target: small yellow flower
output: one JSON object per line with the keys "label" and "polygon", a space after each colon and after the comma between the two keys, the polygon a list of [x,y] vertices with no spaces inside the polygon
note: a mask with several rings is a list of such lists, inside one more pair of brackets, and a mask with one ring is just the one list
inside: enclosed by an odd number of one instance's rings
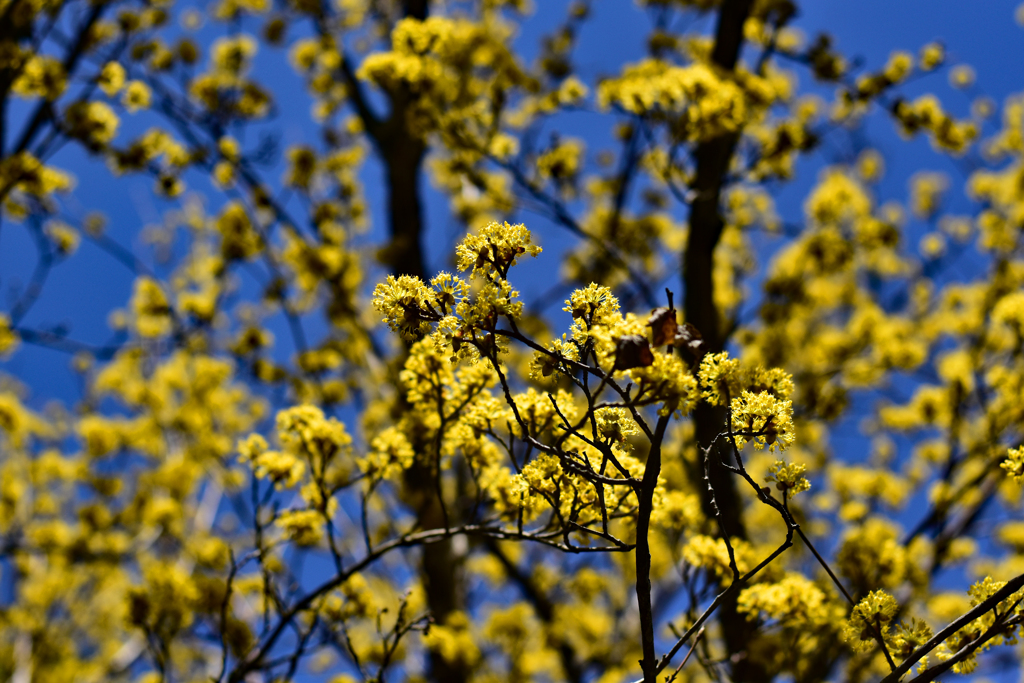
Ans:
{"label": "small yellow flower", "polygon": [[890,624],[896,616],[899,609],[899,605],[893,596],[881,590],[875,590],[870,593],[856,605],[843,631],[843,636],[855,650],[863,652],[872,649],[879,637],[884,638],[888,633]]}
{"label": "small yellow flower", "polygon": [[8,314],[0,313],[0,358],[10,355],[18,345],[19,341],[19,335],[12,329],[10,319]]}
{"label": "small yellow flower", "polygon": [[119,125],[119,119],[112,109],[104,102],[92,101],[90,102],[78,102],[68,107],[65,114],[65,122],[72,136],[83,140],[91,146],[101,147],[111,142],[117,133]]}
{"label": "small yellow flower", "polygon": [[107,95],[112,97],[122,90],[126,81],[126,73],[124,68],[120,63],[112,61],[107,63],[103,68],[97,78],[97,83],[100,89]]}
{"label": "small yellow flower", "polygon": [[943,234],[935,232],[924,234],[920,242],[919,248],[922,255],[928,259],[935,259],[940,257],[946,252],[946,240]]}
{"label": "small yellow flower", "polygon": [[148,85],[141,81],[133,80],[128,83],[122,96],[121,101],[129,112],[134,113],[142,109],[146,109],[150,106],[152,94]]}
{"label": "small yellow flower", "polygon": [[960,89],[966,89],[972,86],[975,82],[976,76],[974,69],[968,65],[963,64],[955,66],[950,72],[949,79],[950,84],[955,88]]}
{"label": "small yellow flower", "polygon": [[282,528],[288,538],[300,546],[314,546],[323,538],[324,519],[322,514],[315,510],[294,510],[282,513],[275,522],[278,527]]}
{"label": "small yellow flower", "polygon": [[738,383],[738,378],[740,371],[740,363],[738,359],[731,359],[726,351],[715,354],[708,354],[703,358],[698,372],[698,376],[703,390],[702,397],[713,405],[724,405],[729,399],[733,389]]}
{"label": "small yellow flower", "polygon": [[65,256],[73,254],[76,250],[80,241],[79,233],[72,227],[60,221],[52,221],[47,223],[44,229],[46,234],[53,243],[57,251],[60,255]]}
{"label": "small yellow flower", "polygon": [[515,225],[493,222],[483,227],[477,234],[469,234],[456,249],[457,263],[459,270],[472,270],[472,277],[497,272],[501,277],[505,276],[509,267],[515,264],[521,255],[537,256],[541,251],[541,247],[532,244],[531,232],[522,224]]}
{"label": "small yellow flower", "polygon": [[1013,481],[1020,483],[1024,477],[1024,448],[1013,448],[1008,451],[1006,459],[1001,463],[1001,467]]}
{"label": "small yellow flower", "polygon": [[883,73],[888,80],[893,83],[898,83],[904,80],[909,74],[913,66],[913,58],[910,53],[903,51],[898,51],[893,53],[884,68]]}
{"label": "small yellow flower", "polygon": [[154,280],[148,277],[136,278],[131,304],[136,329],[141,336],[149,338],[164,336],[171,331],[172,323],[171,315],[172,311],[167,297],[160,285]]}
{"label": "small yellow flower", "polygon": [[373,295],[373,306],[382,316],[390,328],[407,340],[415,340],[430,332],[432,326],[432,322],[440,318],[436,293],[416,276],[388,276],[387,281],[376,286]]}
{"label": "small yellow flower", "polygon": [[873,183],[879,181],[884,174],[885,170],[884,159],[878,151],[873,149],[867,149],[858,156],[856,164],[857,172],[860,178],[867,183]]}
{"label": "small yellow flower", "polygon": [[920,68],[924,71],[930,71],[941,65],[945,58],[945,51],[944,47],[941,43],[933,42],[924,46],[920,51],[919,60]]}
{"label": "small yellow flower", "polygon": [[730,404],[734,432],[738,447],[742,448],[748,441],[753,441],[756,449],[763,449],[766,445],[771,450],[784,450],[793,443],[795,428],[792,421],[792,403],[788,400],[782,400],[767,391],[757,392],[744,391],[740,396],[733,398]]}
{"label": "small yellow flower", "polygon": [[769,469],[769,473],[765,478],[765,482],[774,482],[778,491],[787,492],[790,497],[807,490],[812,487],[804,475],[807,466],[800,464],[787,464],[781,460],[777,460]]}

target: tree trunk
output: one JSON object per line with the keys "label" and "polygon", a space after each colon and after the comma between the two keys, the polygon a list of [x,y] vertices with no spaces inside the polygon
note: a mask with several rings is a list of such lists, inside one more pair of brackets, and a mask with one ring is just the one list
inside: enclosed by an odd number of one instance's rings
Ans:
{"label": "tree trunk", "polygon": [[422,244],[424,224],[420,186],[422,163],[426,148],[422,141],[413,137],[403,128],[399,128],[385,144],[383,156],[387,186],[388,215],[390,231],[390,242],[381,255],[381,259],[395,275],[412,275],[426,279],[426,267]]}
{"label": "tree trunk", "polygon": [[[696,326],[704,337],[707,353],[722,351],[728,341],[714,301],[713,266],[714,254],[724,226],[720,205],[722,187],[740,134],[728,134],[700,143],[695,153],[696,173],[692,187],[695,197],[691,205],[688,242],[683,257],[684,311],[686,320]],[[746,654],[756,629],[736,608],[736,594],[719,607],[718,616],[732,669],[731,680],[738,682],[768,680],[767,672],[747,659]],[[719,11],[713,61],[726,72],[734,70],[743,41],[743,26],[750,13],[753,0],[725,0]],[[712,451],[709,478],[724,530],[731,537],[748,538],[742,517],[742,508],[734,477],[721,464],[722,458],[733,459],[725,447],[717,453]],[[702,404],[693,413],[696,443],[704,449],[727,427],[725,409]],[[710,492],[702,485],[702,506],[704,514],[710,518],[715,515]],[[699,482],[703,477],[703,463],[699,461],[694,476]]]}
{"label": "tree trunk", "polygon": [[[406,117],[408,93],[392,93],[392,110],[377,142],[385,170],[390,242],[380,254],[380,259],[395,275],[410,275],[428,279],[423,243],[425,228],[421,193],[422,167],[427,147],[424,141],[409,131]],[[421,550],[420,574],[430,612],[436,623],[443,625],[452,613],[463,608],[464,594],[459,559],[455,556],[450,538],[426,545]],[[438,493],[435,453],[430,452],[433,444],[422,444],[416,464],[405,472],[403,496],[416,511],[419,529],[443,529],[447,520]],[[461,683],[468,680],[470,671],[464,663],[447,661],[437,653],[431,651],[428,662],[428,679],[437,683]],[[422,19],[426,17],[428,6],[427,0],[411,0],[406,5],[406,15]]]}

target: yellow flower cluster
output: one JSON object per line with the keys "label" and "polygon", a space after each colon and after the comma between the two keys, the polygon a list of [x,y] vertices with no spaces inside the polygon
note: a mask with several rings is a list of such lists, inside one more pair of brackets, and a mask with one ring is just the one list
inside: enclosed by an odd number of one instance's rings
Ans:
{"label": "yellow flower cluster", "polygon": [[309,405],[292,407],[277,414],[276,425],[278,436],[283,446],[289,451],[304,458],[313,469],[315,477],[323,477],[327,472],[327,467],[332,464],[338,465],[338,459],[349,457],[352,440],[346,430],[345,425],[333,417],[327,418],[319,407]]}
{"label": "yellow flower cluster", "polygon": [[391,427],[384,431],[375,438],[371,444],[370,455],[366,458],[359,461],[359,468],[372,477],[383,479],[394,479],[414,464],[416,454],[408,440],[401,430]]}
{"label": "yellow flower cluster", "polygon": [[67,75],[60,60],[52,56],[32,55],[22,67],[11,88],[14,93],[25,98],[41,97],[48,100],[55,100],[61,96],[67,87]]}
{"label": "yellow flower cluster", "polygon": [[194,77],[189,84],[189,95],[209,111],[227,113],[245,119],[261,118],[269,112],[271,95],[247,75],[258,48],[258,43],[251,35],[237,34],[233,36],[218,39],[211,47],[211,61],[209,70]]}
{"label": "yellow flower cluster", "polygon": [[17,348],[19,341],[18,335],[11,327],[10,317],[6,314],[0,314],[0,357],[5,357],[11,354]]}
{"label": "yellow flower cluster", "polygon": [[416,98],[412,121],[414,131],[421,135],[439,128],[446,137],[473,141],[468,147],[480,151],[489,147],[488,140],[494,138],[489,102],[494,94],[517,88],[536,90],[537,86],[522,70],[507,46],[508,29],[499,22],[486,20],[482,22],[439,16],[432,16],[424,20],[406,18],[396,23],[391,33],[391,51],[368,55],[358,70],[358,77],[373,82],[390,93],[405,88]]}
{"label": "yellow flower cluster", "polygon": [[1008,451],[1006,459],[999,466],[1006,471],[1007,475],[1016,482],[1024,481],[1024,448],[1013,448]]}
{"label": "yellow flower cluster", "polygon": [[284,512],[275,520],[275,524],[282,529],[287,537],[299,546],[316,546],[323,537],[324,518],[321,512],[316,510],[290,510]]}
{"label": "yellow flower cluster", "polygon": [[392,88],[398,83],[408,84],[414,91],[427,91],[437,87],[443,88],[454,86],[445,77],[445,60],[455,56],[473,37],[478,29],[473,23],[465,21],[454,21],[445,17],[432,17],[424,21],[406,19],[396,25],[392,33],[392,52],[375,54],[363,62],[360,73],[361,77],[373,80],[383,86]]}
{"label": "yellow flower cluster", "polygon": [[166,196],[174,196],[181,193],[168,191],[174,188],[164,187],[165,179],[176,179],[181,169],[191,162],[192,158],[187,148],[164,130],[157,128],[152,128],[134,140],[126,148],[109,150],[108,161],[116,173],[133,172],[149,170],[151,163],[159,159],[161,163],[162,177],[160,189]]}
{"label": "yellow flower cluster", "polygon": [[446,662],[456,665],[471,665],[477,662],[481,655],[470,630],[471,622],[468,615],[463,612],[452,612],[444,623],[431,628],[429,633],[424,638],[425,645],[432,651],[437,653]]}
{"label": "yellow flower cluster", "polygon": [[740,360],[730,358],[727,352],[708,354],[702,359],[699,370],[698,377],[703,388],[702,397],[713,405],[726,405],[741,384],[740,374],[741,370]]}
{"label": "yellow flower cluster", "polygon": [[787,627],[801,629],[819,629],[832,623],[836,617],[837,605],[833,603],[822,589],[801,574],[790,572],[781,581],[770,583],[759,583],[742,590],[738,598],[738,610],[752,620],[762,615]]}
{"label": "yellow flower cluster", "polygon": [[80,236],[77,230],[62,221],[56,220],[51,220],[44,227],[44,232],[53,244],[57,252],[61,256],[68,256],[74,253],[77,249],[80,242]]}
{"label": "yellow flower cluster", "polygon": [[931,172],[923,172],[914,175],[910,181],[911,196],[910,201],[910,207],[915,216],[924,219],[930,219],[939,209],[943,194],[948,190],[949,180],[944,174]]}
{"label": "yellow flower cluster", "polygon": [[900,102],[895,109],[895,114],[904,134],[910,136],[922,130],[928,132],[935,147],[956,154],[964,153],[979,133],[976,124],[971,121],[958,121],[944,111],[938,99],[932,95],[924,95],[911,102]]}
{"label": "yellow flower cluster", "polygon": [[[728,547],[723,539],[700,535],[695,535],[690,538],[682,549],[682,556],[690,565],[707,569],[715,575],[726,584],[731,583],[733,575],[730,563]],[[733,538],[730,542],[733,548],[737,568],[741,576],[748,571],[757,563],[752,546],[741,539]]]}
{"label": "yellow flower cluster", "polygon": [[264,244],[262,236],[252,223],[244,206],[237,202],[229,202],[224,207],[215,222],[215,227],[221,238],[221,255],[224,260],[229,261],[238,259],[243,260],[251,259],[262,251]]}
{"label": "yellow flower cluster", "polygon": [[688,414],[696,406],[700,393],[697,380],[692,375],[687,364],[680,356],[656,350],[653,354],[653,361],[650,365],[629,369],[629,375],[637,384],[639,388],[638,399],[661,403],[660,415],[678,414]]}
{"label": "yellow flower cluster", "polygon": [[780,368],[767,369],[759,365],[743,365],[739,359],[730,358],[727,351],[714,354],[707,354],[702,358],[698,373],[702,388],[702,397],[713,405],[727,405],[733,398],[745,391],[757,393],[767,392],[780,399],[789,399],[794,389],[792,378],[786,371]]}
{"label": "yellow flower cluster", "polygon": [[362,573],[354,573],[340,587],[338,591],[329,593],[325,598],[323,608],[325,615],[335,621],[343,621],[354,618],[366,618],[376,616],[378,602],[375,598],[373,588]]}
{"label": "yellow flower cluster", "polygon": [[899,610],[899,604],[893,596],[882,590],[875,590],[870,593],[855,606],[843,631],[843,636],[855,651],[868,651],[875,647],[879,639],[886,639],[890,632],[890,627]]}
{"label": "yellow flower cluster", "polygon": [[266,440],[257,433],[250,436],[238,446],[240,462],[251,464],[257,477],[269,479],[279,486],[290,488],[296,486],[303,480],[306,470],[305,464],[292,453],[270,450]]}
{"label": "yellow flower cluster", "polygon": [[708,65],[700,64],[680,67],[662,61],[650,59],[627,67],[621,76],[601,82],[597,92],[598,102],[605,107],[616,105],[629,112],[637,114],[656,114],[679,117],[684,136],[690,140],[701,140],[737,130],[746,123],[749,116],[747,97],[742,88],[732,80],[721,78]]}
{"label": "yellow flower cluster", "polygon": [[486,279],[493,277],[505,278],[510,267],[516,264],[521,255],[536,256],[542,252],[540,247],[532,244],[532,238],[528,229],[522,224],[515,225],[491,223],[475,234],[470,234],[456,247],[456,262],[459,270],[471,270],[470,278],[479,277]]}
{"label": "yellow flower cluster", "polygon": [[386,283],[378,284],[373,293],[373,305],[391,329],[400,334],[404,339],[414,340],[430,332],[440,315],[435,307],[439,307],[435,292],[429,288],[419,278],[412,276],[388,276]]}
{"label": "yellow flower cluster", "polygon": [[8,212],[16,217],[22,217],[27,214],[27,209],[21,202],[17,202],[15,198],[20,193],[39,199],[45,199],[56,193],[67,192],[73,186],[72,178],[66,173],[43,163],[28,151],[6,156],[0,162],[0,187],[9,188],[4,207]]}
{"label": "yellow flower cluster", "polygon": [[917,569],[909,552],[898,540],[898,528],[887,520],[877,517],[871,517],[844,534],[836,559],[839,571],[851,581],[855,590],[862,593],[874,588],[895,589],[909,579],[915,579]]}
{"label": "yellow flower cluster", "polygon": [[168,298],[160,284],[149,277],[140,277],[135,282],[131,305],[135,329],[140,336],[149,338],[164,336],[170,333],[172,326],[172,311]]}
{"label": "yellow flower cluster", "polygon": [[574,139],[566,139],[561,141],[556,145],[547,150],[537,158],[537,173],[541,179],[552,179],[559,182],[570,181],[576,177],[580,169],[584,148],[582,141]]}
{"label": "yellow flower cluster", "polygon": [[127,81],[126,71],[122,65],[114,60],[105,64],[97,77],[96,82],[99,87],[107,96],[112,97],[119,93]]}
{"label": "yellow flower cluster", "polygon": [[747,442],[753,442],[755,447],[760,450],[767,446],[771,451],[784,450],[792,444],[795,438],[795,428],[792,417],[792,401],[780,399],[767,391],[757,392],[743,391],[741,395],[732,399],[730,403],[732,426],[738,448],[742,448]]}
{"label": "yellow flower cluster", "polygon": [[152,90],[146,83],[136,80],[128,82],[124,88],[121,100],[126,109],[130,113],[134,113],[140,110],[149,108],[152,98]]}
{"label": "yellow flower cluster", "polygon": [[800,464],[788,464],[778,459],[769,469],[769,473],[765,478],[765,482],[774,482],[777,489],[791,497],[797,494],[810,489],[811,485],[804,475],[806,471],[806,465]]}
{"label": "yellow flower cluster", "polygon": [[872,208],[872,199],[861,183],[843,170],[831,168],[824,171],[820,180],[808,197],[805,204],[805,212],[816,223],[823,226],[834,225],[847,225],[869,214]]}
{"label": "yellow flower cluster", "polygon": [[91,149],[103,149],[117,136],[120,120],[111,108],[107,104],[98,101],[76,102],[68,107],[64,115],[66,124],[71,135],[79,139]]}
{"label": "yellow flower cluster", "polygon": [[456,276],[443,272],[432,279],[429,287],[415,276],[388,277],[387,281],[378,285],[374,292],[373,305],[391,328],[407,339],[416,339],[430,332],[437,325],[438,343],[451,349],[456,356],[479,352],[489,355],[491,348],[504,349],[505,339],[495,340],[492,332],[501,317],[518,318],[522,310],[522,303],[517,300],[519,294],[506,279],[509,270],[523,254],[534,256],[540,252],[540,247],[532,245],[529,231],[522,225],[491,223],[475,234],[470,234],[457,246],[456,257],[459,270],[470,270],[470,280],[477,280],[479,284],[469,297],[470,285]]}
{"label": "yellow flower cluster", "polygon": [[[942,643],[942,647],[936,652],[936,657],[940,662],[948,660],[968,645],[979,640],[984,635],[992,634],[967,656],[952,666],[952,671],[961,674],[968,674],[974,671],[977,666],[977,656],[986,650],[999,645],[1017,643],[1017,624],[1013,622],[995,630],[997,619],[1004,622],[1020,615],[1024,591],[1017,591],[998,603],[995,609],[987,612],[957,631]],[[989,598],[1005,586],[1007,582],[993,580],[989,575],[968,588],[971,607],[975,607]]]}

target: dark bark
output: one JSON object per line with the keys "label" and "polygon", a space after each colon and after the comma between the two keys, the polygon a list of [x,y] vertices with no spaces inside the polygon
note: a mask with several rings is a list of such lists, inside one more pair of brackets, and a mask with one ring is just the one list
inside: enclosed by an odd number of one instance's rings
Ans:
{"label": "dark bark", "polygon": [[657,683],[657,659],[652,599],[650,536],[650,521],[653,508],[653,499],[661,469],[662,460],[661,445],[669,420],[669,416],[662,416],[658,422],[645,466],[643,478],[636,492],[638,501],[635,559],[636,575],[636,590],[641,632],[642,658],[640,662],[644,678],[644,683]]}
{"label": "dark bark", "polygon": [[[413,139],[402,129],[385,155],[391,242],[381,257],[395,274],[426,277],[426,266],[422,246],[424,224],[419,186],[424,148],[423,142]],[[421,574],[429,610],[436,623],[444,624],[450,615],[463,607],[463,585],[459,560],[453,551],[451,538],[423,547],[421,557]],[[404,496],[416,510],[418,527],[425,530],[443,528],[448,523],[457,521],[447,519],[438,492],[437,479],[442,473],[435,471],[432,444],[423,444],[418,462],[406,472],[404,479]],[[428,679],[437,683],[458,683],[468,680],[471,671],[461,662],[451,663],[432,651],[429,658]]]}
{"label": "dark bark", "polygon": [[[696,172],[692,188],[694,195],[690,212],[690,230],[683,261],[685,319],[697,327],[703,335],[707,353],[722,351],[727,343],[726,333],[714,302],[713,266],[714,256],[724,225],[720,204],[723,186],[740,134],[728,134],[700,143],[695,152]],[[732,668],[732,681],[762,681],[770,678],[765,671],[745,657],[756,628],[736,611],[736,597],[733,593],[720,607],[718,615]],[[743,42],[743,26],[751,11],[752,0],[725,0],[719,11],[712,59],[724,71],[734,70]],[[747,535],[743,522],[741,503],[734,478],[720,465],[722,458],[732,459],[724,447],[721,453],[712,452],[709,479],[717,501],[723,527],[729,536],[745,539]],[[693,413],[696,442],[705,449],[726,427],[726,414],[724,408],[701,405]],[[709,490],[702,494],[702,510],[709,518],[715,514]],[[697,481],[700,475],[694,472]]]}
{"label": "dark bark", "polygon": [[391,241],[381,254],[382,261],[397,275],[413,275],[426,279],[426,265],[422,244],[424,229],[423,210],[420,189],[422,163],[426,148],[422,141],[413,137],[403,128],[399,128],[382,144],[387,188],[388,214]]}
{"label": "dark bark", "polygon": [[422,20],[426,19],[429,13],[429,0],[406,0],[404,6],[405,16]]}

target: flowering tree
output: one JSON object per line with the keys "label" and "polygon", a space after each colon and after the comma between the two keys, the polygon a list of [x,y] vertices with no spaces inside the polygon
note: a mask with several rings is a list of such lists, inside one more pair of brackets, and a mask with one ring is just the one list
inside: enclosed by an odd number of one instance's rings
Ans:
{"label": "flowering tree", "polygon": [[[587,79],[574,63],[579,36],[604,7],[569,2],[530,60],[516,32],[530,10],[518,0],[289,0],[219,0],[204,14],[160,0],[1,0],[0,13],[0,192],[4,236],[22,234],[36,247],[29,277],[0,312],[0,347],[12,372],[0,386],[0,674],[11,681],[602,681],[921,680],[1015,663],[1012,647],[1024,610],[1024,527],[1020,514],[1024,407],[1024,100],[979,100],[959,119],[935,95],[905,96],[909,81],[946,69],[943,46],[930,43],[866,67],[834,50],[827,35],[804,41],[793,0],[647,0],[617,11],[649,15],[648,57]],[[111,267],[128,270],[134,284],[109,318],[114,336],[99,344],[34,322],[54,275],[79,260],[105,279]],[[79,150],[112,187],[148,174],[166,215],[139,250],[118,240],[62,168],[59,150]],[[863,140],[866,122],[891,124],[906,138],[924,137],[964,175],[970,214],[945,210],[946,175],[919,172],[905,203],[881,201],[885,160]],[[303,143],[286,148],[280,178],[274,118],[295,109],[261,67],[286,55],[312,100]],[[82,394],[42,411],[48,390],[15,364],[33,346],[70,357]],[[440,273],[427,264],[426,196],[441,196],[464,232]],[[775,195],[825,159],[799,213],[780,216]],[[578,114],[603,122],[592,140],[572,136]],[[524,297],[530,281],[561,268],[555,287]],[[382,188],[383,215],[370,212],[367,185]],[[950,68],[953,85],[970,86],[972,71]],[[703,15],[711,32],[676,30]],[[823,143],[839,140],[849,152],[824,156]],[[536,243],[568,244],[560,256]]]}

